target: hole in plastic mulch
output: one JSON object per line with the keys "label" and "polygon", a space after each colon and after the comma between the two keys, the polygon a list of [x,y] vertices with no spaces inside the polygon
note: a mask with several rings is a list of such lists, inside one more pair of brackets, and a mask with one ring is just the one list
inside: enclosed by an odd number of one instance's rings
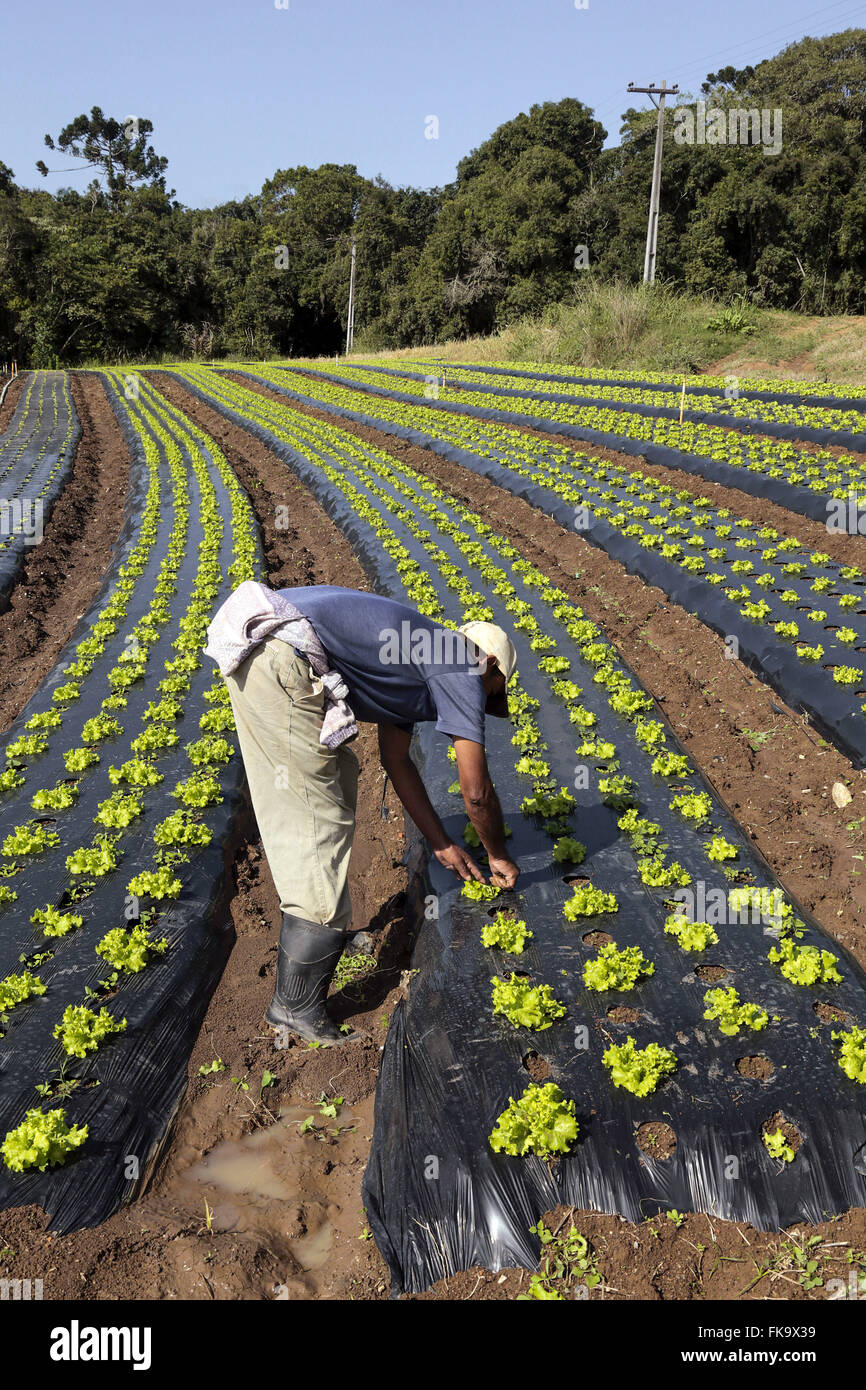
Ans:
{"label": "hole in plastic mulch", "polygon": [[643,1016],[638,1010],[625,1005],[614,1005],[607,1009],[607,1016],[609,1020],[615,1024],[623,1026],[636,1024],[642,1021]]}
{"label": "hole in plastic mulch", "polygon": [[593,949],[600,948],[613,942],[613,938],[609,933],[598,930],[592,930],[582,935],[582,940],[584,944]]}
{"label": "hole in plastic mulch", "polygon": [[769,1135],[781,1130],[785,1138],[796,1154],[802,1146],[803,1138],[796,1126],[786,1117],[783,1111],[778,1110],[762,1124],[762,1135]]}
{"label": "hole in plastic mulch", "polygon": [[714,983],[728,976],[732,973],[730,968],[720,965],[701,965],[695,967],[694,973],[700,981],[707,983]]}
{"label": "hole in plastic mulch", "polygon": [[756,1054],[738,1058],[735,1063],[736,1071],[742,1076],[748,1079],[762,1081],[769,1080],[775,1069],[769,1058],[762,1054]]}
{"label": "hole in plastic mulch", "polygon": [[540,1083],[547,1081],[551,1073],[551,1067],[547,1060],[534,1051],[530,1051],[522,1058],[522,1065],[529,1074],[533,1082]]}
{"label": "hole in plastic mulch", "polygon": [[635,1133],[635,1141],[639,1149],[653,1159],[663,1161],[671,1157],[675,1150],[677,1142],[676,1133],[670,1125],[662,1121],[647,1121],[639,1125]]}
{"label": "hole in plastic mulch", "polygon": [[848,1014],[837,1005],[823,1000],[818,1000],[813,1005],[813,1010],[822,1023],[846,1023],[850,1021]]}

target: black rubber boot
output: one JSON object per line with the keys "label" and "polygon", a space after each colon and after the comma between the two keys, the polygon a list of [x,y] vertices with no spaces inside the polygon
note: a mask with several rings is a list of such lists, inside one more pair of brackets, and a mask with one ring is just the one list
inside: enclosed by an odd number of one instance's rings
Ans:
{"label": "black rubber boot", "polygon": [[283,912],[279,948],[275,995],[265,1015],[266,1022],[273,1027],[284,1027],[307,1040],[328,1045],[339,1044],[357,1038],[357,1033],[341,1033],[327,1012],[325,1004],[329,985],[350,934]]}

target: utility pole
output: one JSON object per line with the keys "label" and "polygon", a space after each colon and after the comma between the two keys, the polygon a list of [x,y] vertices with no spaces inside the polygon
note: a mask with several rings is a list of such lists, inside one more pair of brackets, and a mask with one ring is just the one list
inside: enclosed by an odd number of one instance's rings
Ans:
{"label": "utility pole", "polygon": [[356,245],[356,236],[353,229],[351,249],[351,263],[349,297],[347,320],[346,355],[350,353],[353,347],[354,333],[355,291]]}
{"label": "utility pole", "polygon": [[644,88],[636,87],[630,82],[627,89],[629,93],[641,93],[649,95],[655,106],[655,95],[658,94],[659,99],[657,104],[658,118],[646,246],[643,279],[644,283],[653,283],[655,278],[662,153],[663,147],[665,100],[667,94],[676,95],[679,91],[678,84],[668,88],[664,80],[659,88],[653,84]]}

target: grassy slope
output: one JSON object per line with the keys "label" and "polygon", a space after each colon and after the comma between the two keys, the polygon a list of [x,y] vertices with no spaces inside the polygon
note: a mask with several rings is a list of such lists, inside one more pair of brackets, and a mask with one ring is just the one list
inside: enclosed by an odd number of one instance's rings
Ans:
{"label": "grassy slope", "polygon": [[[435,356],[450,361],[550,363],[637,372],[641,369],[675,373],[729,373],[741,376],[866,383],[866,317],[817,317],[776,310],[743,309],[744,317],[756,330],[752,336],[706,328],[721,307],[701,298],[680,295],[666,289],[594,285],[573,305],[555,306],[537,320],[525,320],[488,337],[477,337],[435,345]],[[365,352],[360,337],[357,358],[385,355],[407,358],[431,356],[432,346],[384,354]]]}

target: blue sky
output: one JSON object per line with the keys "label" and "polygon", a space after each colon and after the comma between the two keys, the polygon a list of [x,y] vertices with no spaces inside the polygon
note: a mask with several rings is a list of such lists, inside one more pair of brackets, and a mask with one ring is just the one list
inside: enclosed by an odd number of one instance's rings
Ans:
{"label": "blue sky", "polygon": [[[588,8],[576,9],[575,0],[287,0],[206,0],[152,0],[146,5],[108,0],[44,0],[7,9],[0,35],[4,73],[0,91],[0,160],[11,166],[20,184],[85,187],[87,174],[52,174],[44,184],[33,165],[43,156],[50,170],[68,168],[76,161],[45,150],[42,138],[95,104],[121,120],[136,114],[153,120],[155,149],[169,158],[169,184],[185,204],[202,207],[257,191],[274,170],[299,164],[354,163],[365,176],[380,174],[394,185],[438,186],[453,179],[457,161],[501,124],[534,103],[573,96],[592,106],[615,140],[628,83],[679,82],[681,89],[697,91],[706,73],[730,62],[740,66],[769,55],[799,38],[866,24],[866,0],[841,0],[818,7],[814,0],[727,0],[723,6],[702,0],[669,0],[665,7],[642,0],[588,0]],[[429,116],[439,118],[438,140],[424,137]]]}

